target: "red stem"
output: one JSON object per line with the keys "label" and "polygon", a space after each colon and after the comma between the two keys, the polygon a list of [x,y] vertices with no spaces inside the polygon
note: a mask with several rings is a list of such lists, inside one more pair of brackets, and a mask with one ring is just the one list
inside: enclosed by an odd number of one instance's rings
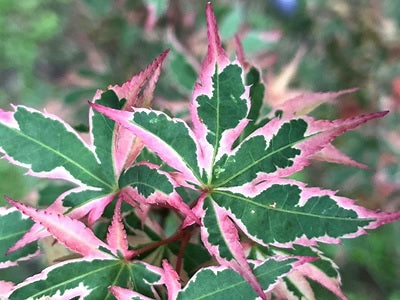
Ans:
{"label": "red stem", "polygon": [[168,238],[148,245],[141,248],[133,251],[133,253],[132,257],[138,256],[146,252],[163,245],[173,242],[182,238],[182,237],[186,237],[186,235],[190,235],[190,231],[189,233],[188,228],[186,228],[182,230],[177,229],[179,230],[174,234]]}
{"label": "red stem", "polygon": [[191,237],[191,232],[186,232],[182,239],[179,250],[176,264],[176,268],[175,268],[177,273],[180,274],[182,263],[183,255],[185,248],[189,241]]}

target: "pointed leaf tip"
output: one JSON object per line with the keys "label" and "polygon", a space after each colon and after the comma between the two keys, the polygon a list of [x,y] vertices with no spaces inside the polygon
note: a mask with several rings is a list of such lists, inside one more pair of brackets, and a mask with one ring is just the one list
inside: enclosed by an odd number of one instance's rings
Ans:
{"label": "pointed leaf tip", "polygon": [[109,288],[110,292],[112,293],[117,300],[130,300],[134,299],[141,300],[154,300],[137,292],[124,288],[123,288],[116,286],[112,286],[110,287]]}
{"label": "pointed leaf tip", "polygon": [[162,267],[164,271],[164,282],[167,288],[168,292],[168,300],[172,300],[176,299],[178,294],[181,289],[180,279],[179,276],[173,268],[168,262],[165,258],[162,262]]}
{"label": "pointed leaf tip", "polygon": [[119,85],[109,86],[107,90],[113,90],[117,95],[119,99],[126,99],[125,108],[127,111],[133,106],[137,104],[139,93],[148,81],[151,88],[145,86],[144,90],[151,90],[147,93],[151,95],[154,88],[156,84],[161,71],[162,64],[165,58],[169,51],[169,49],[166,49],[157,57],[143,70],[139,73],[135,75],[129,80],[120,86]]}
{"label": "pointed leaf tip", "polygon": [[125,258],[130,254],[128,250],[128,243],[127,236],[122,219],[121,210],[121,205],[122,199],[120,198],[117,202],[115,207],[114,214],[111,224],[108,229],[107,240],[108,244],[116,254],[119,249]]}
{"label": "pointed leaf tip", "polygon": [[219,66],[222,65],[221,70],[225,65],[230,62],[222,46],[221,40],[218,31],[218,27],[216,18],[213,9],[211,2],[208,2],[206,6],[207,31],[208,41],[208,51],[207,56],[203,62],[202,71],[206,68],[204,65],[212,65],[214,70],[215,59]]}
{"label": "pointed leaf tip", "polygon": [[108,246],[96,237],[90,229],[84,224],[78,220],[53,212],[39,210],[13,200],[5,195],[5,198],[11,205],[15,207],[24,214],[30,217],[32,220],[41,225],[61,243],[71,250],[84,256],[89,257],[106,258],[110,256],[98,248],[102,247],[108,250]]}

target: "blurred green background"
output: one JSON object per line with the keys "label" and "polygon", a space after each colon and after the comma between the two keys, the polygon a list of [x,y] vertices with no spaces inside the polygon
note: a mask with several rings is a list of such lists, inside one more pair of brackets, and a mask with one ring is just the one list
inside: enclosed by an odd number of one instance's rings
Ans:
{"label": "blurred green background", "polygon": [[[338,190],[340,195],[356,198],[357,203],[372,209],[391,211],[400,209],[400,133],[398,129],[400,115],[400,1],[386,0],[297,0],[231,1],[213,1],[224,45],[233,58],[235,51],[233,38],[236,33],[240,36],[248,60],[262,69],[268,92],[265,100],[268,105],[275,105],[303,91],[333,91],[360,86],[359,92],[343,97],[332,105],[321,106],[313,114],[321,118],[331,119],[381,110],[391,110],[386,119],[375,121],[336,140],[335,145],[352,157],[370,166],[368,171],[345,166],[316,162],[297,176],[311,185]],[[10,110],[10,103],[37,107],[58,115],[74,126],[80,127],[87,124],[88,101],[97,89],[104,89],[110,84],[121,84],[143,68],[165,48],[171,49],[156,92],[155,106],[166,108],[177,116],[185,116],[199,64],[206,51],[206,38],[204,10],[206,1],[162,0],[84,0],[28,0],[20,1],[0,0],[0,108]],[[400,299],[400,222],[386,226],[358,239],[345,241],[342,246],[323,246],[341,268],[343,279],[343,288],[351,299]],[[36,201],[48,182],[24,176],[23,170],[0,161],[0,193],[25,201]],[[3,277],[21,279],[35,269],[35,263],[23,267],[23,274],[16,267]],[[316,294],[321,299],[335,299],[329,293],[321,291]]]}

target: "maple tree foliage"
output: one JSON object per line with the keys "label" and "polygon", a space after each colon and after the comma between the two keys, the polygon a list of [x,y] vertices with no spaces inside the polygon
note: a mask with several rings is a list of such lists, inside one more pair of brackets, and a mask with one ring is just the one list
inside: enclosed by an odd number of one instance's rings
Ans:
{"label": "maple tree foliage", "polygon": [[[332,191],[311,187],[290,177],[317,159],[365,167],[342,153],[331,144],[336,137],[368,121],[384,116],[386,112],[373,113],[334,121],[318,120],[305,114],[324,101],[329,101],[351,90],[334,93],[303,94],[283,103],[264,117],[261,112],[265,89],[258,70],[245,61],[239,42],[238,59],[231,61],[222,47],[212,6],[207,4],[206,11],[209,45],[190,103],[191,124],[150,108],[156,83],[167,51],[154,60],[145,70],[121,86],[110,86],[107,91],[98,91],[90,103],[90,143],[85,143],[72,128],[57,117],[22,106],[16,106],[13,111],[0,111],[0,150],[9,162],[27,168],[27,175],[69,181],[77,186],[59,196],[47,209],[36,209],[6,197],[12,208],[0,210],[1,236],[3,240],[0,268],[6,268],[39,254],[37,240],[50,235],[76,255],[73,259],[67,257],[20,283],[0,282],[0,295],[8,299],[70,299],[74,298],[101,299],[115,298],[120,299],[237,299],[238,295],[246,295],[246,299],[266,299],[273,295],[279,299],[314,298],[309,280],[315,281],[342,299],[347,299],[340,288],[340,277],[337,266],[318,249],[318,243],[340,243],[341,238],[354,238],[400,217],[400,213],[375,212],[356,205],[353,200],[338,195]],[[160,207],[169,209],[180,223],[175,233],[167,236],[156,210]],[[9,226],[11,218],[17,225]]]}

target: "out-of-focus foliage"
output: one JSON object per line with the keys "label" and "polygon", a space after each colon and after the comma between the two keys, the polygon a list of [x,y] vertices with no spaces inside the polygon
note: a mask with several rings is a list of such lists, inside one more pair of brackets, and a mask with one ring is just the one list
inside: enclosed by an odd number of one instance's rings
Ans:
{"label": "out-of-focus foliage", "polygon": [[[12,1],[1,0],[0,5],[0,100],[0,105],[4,106],[8,101],[12,100],[16,102],[26,99],[30,103],[38,105],[43,105],[43,101],[48,95],[47,91],[53,89],[45,79],[50,79],[54,70],[43,70],[43,64],[51,64],[55,69],[57,65],[56,57],[61,57],[61,54],[56,55],[46,56],[46,52],[57,50],[51,47],[51,40],[60,35],[64,21],[64,17],[60,13],[66,6],[69,0],[58,0],[54,1],[44,0]],[[50,58],[50,62],[46,60]]]}
{"label": "out-of-focus foliage", "polygon": [[[335,103],[318,108],[315,114],[334,117],[344,117],[366,112],[389,109],[391,113],[383,120],[355,133],[349,133],[337,140],[336,145],[350,156],[370,166],[370,171],[324,163],[314,163],[308,171],[300,174],[315,184],[332,189],[340,189],[343,193],[359,200],[360,204],[373,209],[392,210],[400,207],[400,136],[398,126],[400,119],[400,2],[391,0],[341,0],[333,1],[311,0],[213,1],[223,41],[230,54],[235,55],[234,34],[240,35],[248,59],[261,68],[268,88],[265,103],[272,105],[305,91],[324,91],[360,87],[360,91],[343,97]],[[108,1],[38,0],[16,1],[0,0],[0,106],[6,107],[9,102],[44,107],[76,125],[86,124],[86,112],[77,114],[91,97],[97,87],[105,87],[110,83],[122,83],[149,63],[151,59],[167,47],[171,49],[165,70],[156,92],[156,106],[179,117],[185,117],[184,105],[174,100],[188,101],[201,58],[206,50],[205,20],[202,13],[206,1],[166,0],[162,1],[128,0]],[[353,299],[397,299],[400,295],[400,288],[396,279],[400,278],[400,261],[399,224],[394,224],[375,233],[344,245],[352,245],[341,250],[331,249],[342,270],[344,286]],[[0,162],[0,193],[19,198],[25,196],[27,201],[36,201],[40,195],[26,194],[37,181],[26,180],[21,171]],[[366,259],[371,248],[378,256]],[[389,249],[384,246],[389,242],[394,246]],[[321,298],[328,299],[324,293]]]}

